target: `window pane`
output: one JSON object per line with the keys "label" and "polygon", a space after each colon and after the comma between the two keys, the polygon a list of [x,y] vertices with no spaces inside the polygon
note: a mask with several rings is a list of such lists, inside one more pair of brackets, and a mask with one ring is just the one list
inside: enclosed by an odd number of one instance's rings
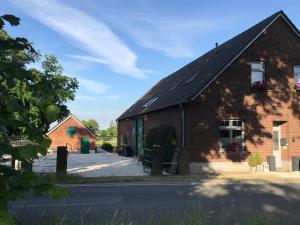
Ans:
{"label": "window pane", "polygon": [[229,121],[227,120],[222,120],[224,121],[220,121],[220,126],[229,126]]}
{"label": "window pane", "polygon": [[294,74],[300,74],[300,66],[299,65],[295,65],[294,68]]}
{"label": "window pane", "polygon": [[242,131],[240,130],[233,130],[232,133],[232,137],[235,138],[241,138],[242,136]]}
{"label": "window pane", "polygon": [[258,81],[262,81],[263,79],[263,72],[256,71],[252,71],[251,78],[251,82],[253,83]]}
{"label": "window pane", "polygon": [[264,71],[264,63],[263,62],[260,62],[256,63],[251,63],[251,69],[253,70],[257,70]]}
{"label": "window pane", "polygon": [[229,138],[229,130],[220,130],[220,138]]}
{"label": "window pane", "polygon": [[241,127],[242,125],[242,121],[238,120],[237,121],[233,121],[233,125],[232,123],[233,126],[237,126]]}
{"label": "window pane", "polygon": [[298,75],[294,75],[294,81],[295,85],[299,84],[300,82],[300,74]]}

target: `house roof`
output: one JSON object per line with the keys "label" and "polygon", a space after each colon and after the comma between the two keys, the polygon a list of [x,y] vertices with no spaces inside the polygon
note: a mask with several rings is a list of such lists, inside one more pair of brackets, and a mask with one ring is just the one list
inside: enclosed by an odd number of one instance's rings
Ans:
{"label": "house roof", "polygon": [[147,92],[117,119],[120,120],[144,114],[145,113],[158,110],[191,101],[198,97],[203,90],[204,90],[233,62],[273,23],[281,16],[300,38],[300,32],[285,14],[282,10],[281,10],[260,22],[252,27],[206,53],[200,57],[168,76],[162,79]]}
{"label": "house roof", "polygon": [[93,136],[96,137],[96,134],[81,122],[77,117],[72,114],[71,114],[68,116],[62,121],[56,125],[51,129],[47,132],[47,136],[48,135],[54,131],[58,128],[69,119],[72,118],[78,122],[85,128],[86,128],[89,133]]}

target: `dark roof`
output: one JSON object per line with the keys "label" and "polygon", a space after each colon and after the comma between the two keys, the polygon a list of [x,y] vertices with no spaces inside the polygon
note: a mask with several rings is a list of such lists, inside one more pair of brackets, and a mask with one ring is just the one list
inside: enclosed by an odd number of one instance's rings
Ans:
{"label": "dark roof", "polygon": [[279,11],[250,28],[224,43],[206,53],[177,71],[162,79],[155,85],[143,96],[121,115],[117,120],[120,120],[157,110],[176,105],[181,103],[185,103],[195,98],[199,94],[218,76],[251,44],[281,15],[290,25],[299,36],[299,31],[286,16],[283,11]]}

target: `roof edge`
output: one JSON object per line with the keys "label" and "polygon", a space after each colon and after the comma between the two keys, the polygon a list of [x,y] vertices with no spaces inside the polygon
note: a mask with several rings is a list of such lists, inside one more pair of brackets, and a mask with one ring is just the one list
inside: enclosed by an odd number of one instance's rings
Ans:
{"label": "roof edge", "polygon": [[281,11],[277,12],[278,14],[260,33],[251,41],[246,45],[246,47],[241,50],[225,67],[211,80],[198,92],[191,98],[191,101],[193,101],[197,98],[198,98],[201,93],[210,86],[210,84],[216,80],[234,61],[247,49],[272,25],[279,17],[282,17],[286,22],[292,29],[299,38],[300,38],[300,34],[298,29],[297,31],[297,29],[287,17],[283,11],[284,10],[279,10]]}
{"label": "roof edge", "polygon": [[79,120],[75,115],[71,114],[69,115],[62,121],[56,125],[45,134],[48,135],[50,134],[63,124],[65,122],[69,119],[72,118],[79,122],[83,127],[85,127],[92,136],[96,137],[96,134],[92,131]]}

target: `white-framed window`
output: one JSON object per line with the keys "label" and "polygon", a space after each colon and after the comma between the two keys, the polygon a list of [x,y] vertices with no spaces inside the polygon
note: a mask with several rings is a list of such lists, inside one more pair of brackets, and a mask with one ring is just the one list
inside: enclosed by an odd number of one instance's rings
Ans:
{"label": "white-framed window", "polygon": [[225,151],[226,148],[229,144],[234,143],[238,143],[240,146],[240,151],[243,151],[244,130],[243,128],[244,126],[243,121],[239,120],[221,120],[219,126],[219,141],[220,151]]}
{"label": "white-framed window", "polygon": [[294,82],[295,88],[300,89],[300,65],[294,65],[293,72],[294,78]]}
{"label": "white-framed window", "polygon": [[252,85],[258,82],[261,82],[265,81],[265,66],[264,62],[252,62],[251,65],[251,83]]}

